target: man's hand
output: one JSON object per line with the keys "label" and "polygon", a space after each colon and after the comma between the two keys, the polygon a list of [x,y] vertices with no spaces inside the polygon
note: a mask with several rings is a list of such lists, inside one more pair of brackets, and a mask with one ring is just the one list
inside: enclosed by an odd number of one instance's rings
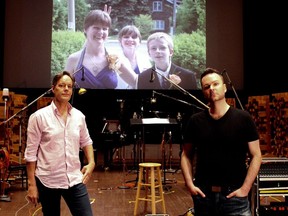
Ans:
{"label": "man's hand", "polygon": [[36,185],[32,185],[30,186],[29,184],[28,189],[27,196],[30,202],[34,204],[36,206],[38,203],[38,198],[39,198],[37,186]]}
{"label": "man's hand", "polygon": [[95,167],[95,163],[90,163],[88,164],[82,168],[81,173],[82,171],[83,175],[82,182],[85,184],[87,184],[89,180],[92,175],[93,171]]}

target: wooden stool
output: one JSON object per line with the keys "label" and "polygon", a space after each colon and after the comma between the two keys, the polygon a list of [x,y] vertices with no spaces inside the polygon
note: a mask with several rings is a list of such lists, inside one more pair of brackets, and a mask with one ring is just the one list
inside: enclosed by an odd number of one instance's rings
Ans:
{"label": "wooden stool", "polygon": [[[166,210],[164,197],[162,185],[161,170],[160,171],[161,164],[159,163],[140,163],[139,166],[139,176],[138,180],[137,189],[136,200],[134,210],[134,216],[138,214],[137,213],[139,201],[145,201],[145,205],[144,210],[145,212],[147,208],[147,202],[151,202],[152,214],[156,214],[156,203],[161,202],[162,202],[162,205],[163,213],[166,213]],[[145,189],[145,197],[140,197],[140,193],[142,185]],[[156,196],[155,191],[156,188],[159,188],[159,196]],[[156,182],[155,175],[155,170],[156,172],[157,181]],[[150,192],[148,195],[148,190],[150,187]],[[145,169],[145,174],[144,171],[144,167]],[[150,179],[149,181],[149,177],[150,175]]]}

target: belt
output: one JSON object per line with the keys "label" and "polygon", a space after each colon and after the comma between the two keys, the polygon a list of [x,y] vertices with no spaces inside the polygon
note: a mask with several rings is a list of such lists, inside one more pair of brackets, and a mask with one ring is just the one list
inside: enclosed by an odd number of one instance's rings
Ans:
{"label": "belt", "polygon": [[223,191],[223,187],[219,186],[211,186],[211,191],[214,192],[219,192]]}
{"label": "belt", "polygon": [[220,193],[228,193],[226,194],[230,193],[236,189],[235,187],[226,186],[222,187],[224,186],[211,186],[211,192]]}

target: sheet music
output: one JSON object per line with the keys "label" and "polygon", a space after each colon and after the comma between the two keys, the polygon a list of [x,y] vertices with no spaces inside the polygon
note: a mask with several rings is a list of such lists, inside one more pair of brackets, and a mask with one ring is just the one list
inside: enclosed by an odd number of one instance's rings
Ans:
{"label": "sheet music", "polygon": [[176,119],[172,118],[158,118],[154,117],[156,118],[150,118],[134,119],[130,119],[130,124],[133,125],[177,125],[177,123]]}
{"label": "sheet music", "polygon": [[170,123],[169,119],[165,118],[143,118],[142,121],[143,124],[168,124]]}

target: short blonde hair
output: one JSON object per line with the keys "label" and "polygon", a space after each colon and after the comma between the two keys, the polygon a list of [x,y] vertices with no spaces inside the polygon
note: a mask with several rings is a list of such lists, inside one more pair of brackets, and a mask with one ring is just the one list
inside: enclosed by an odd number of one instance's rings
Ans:
{"label": "short blonde hair", "polygon": [[169,49],[172,50],[173,50],[174,46],[173,40],[171,36],[166,33],[162,32],[156,32],[152,34],[148,37],[147,42],[147,46],[149,50],[149,44],[152,40],[163,39],[167,41]]}

